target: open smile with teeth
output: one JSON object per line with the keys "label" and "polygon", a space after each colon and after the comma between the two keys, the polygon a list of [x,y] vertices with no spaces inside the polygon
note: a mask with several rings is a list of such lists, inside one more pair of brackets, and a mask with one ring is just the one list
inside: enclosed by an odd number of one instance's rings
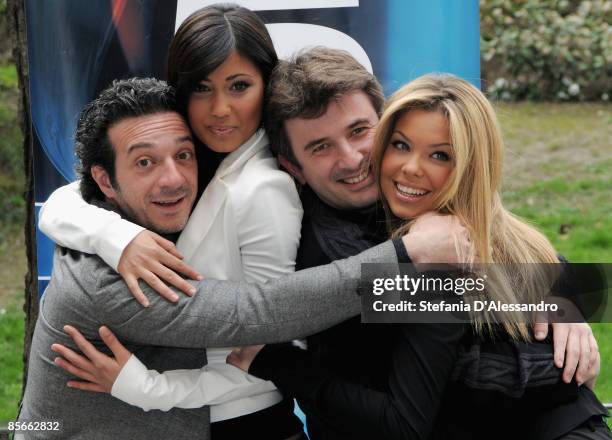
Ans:
{"label": "open smile with teeth", "polygon": [[367,169],[363,171],[357,176],[340,180],[341,182],[349,184],[355,184],[360,183],[365,180],[369,175],[371,170]]}
{"label": "open smile with teeth", "polygon": [[399,193],[403,195],[414,197],[420,197],[425,195],[429,193],[431,191],[406,186],[396,182],[395,185]]}
{"label": "open smile with teeth", "polygon": [[159,206],[164,207],[173,207],[177,205],[183,200],[185,196],[181,196],[181,197],[173,199],[167,200],[163,200],[153,201],[153,203]]}

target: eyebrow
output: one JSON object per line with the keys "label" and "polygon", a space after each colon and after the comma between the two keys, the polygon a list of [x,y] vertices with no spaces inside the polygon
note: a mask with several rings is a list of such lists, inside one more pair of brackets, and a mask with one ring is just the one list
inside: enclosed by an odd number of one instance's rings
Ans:
{"label": "eyebrow", "polygon": [[370,124],[372,124],[372,120],[371,122],[368,118],[359,118],[350,124],[350,125],[346,128],[351,129],[357,126],[365,123]]}
{"label": "eyebrow", "polygon": [[178,137],[175,139],[175,143],[180,144],[180,143],[189,142],[193,142],[192,136],[190,135],[186,135]]}
{"label": "eyebrow", "polygon": [[[130,155],[133,151],[141,149],[149,149],[153,148],[156,144],[149,142],[139,142],[129,146],[126,155]],[[193,142],[191,135],[178,136],[180,137],[175,138],[175,143],[180,144],[186,142]]]}
{"label": "eyebrow", "polygon": [[[443,146],[448,146],[452,145],[448,142],[441,142],[443,143],[439,143],[428,145],[429,148],[435,148]],[[399,133],[402,137],[410,142],[412,142],[412,140],[398,129],[395,129],[394,131],[395,133]]]}
{"label": "eyebrow", "polygon": [[[244,76],[251,78],[252,76],[252,75],[245,73],[236,73],[225,78],[225,81],[230,81],[237,78],[237,77]],[[209,82],[211,81],[207,76],[200,81],[205,81]]]}
{"label": "eyebrow", "polygon": [[321,138],[313,140],[307,143],[304,147],[304,151],[306,151],[313,148],[317,145],[323,142],[328,140],[327,136],[323,138]]}
{"label": "eyebrow", "polygon": [[129,147],[126,154],[130,155],[133,151],[141,149],[149,149],[154,147],[153,143],[147,142],[139,142],[129,146]]}
{"label": "eyebrow", "polygon": [[[366,123],[371,125],[372,123],[373,122],[366,118],[359,118],[351,123],[345,128],[349,130],[354,128],[359,125]],[[321,143],[328,140],[328,137],[323,137],[325,138],[321,138],[313,140],[307,143],[304,147],[305,151],[312,148]]]}

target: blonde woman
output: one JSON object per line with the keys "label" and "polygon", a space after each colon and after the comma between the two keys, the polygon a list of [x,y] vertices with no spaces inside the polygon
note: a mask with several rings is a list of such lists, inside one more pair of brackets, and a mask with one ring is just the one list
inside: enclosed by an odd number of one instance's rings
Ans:
{"label": "blonde woman", "polygon": [[[602,416],[607,413],[588,387],[562,383],[560,370],[553,366],[551,344],[530,343],[529,328],[520,316],[497,327],[488,315],[484,315],[468,326],[436,324],[412,324],[390,326],[376,347],[363,347],[363,357],[380,358],[380,368],[368,377],[351,377],[349,372],[327,370],[313,363],[308,354],[290,347],[266,346],[259,354],[243,353],[234,364],[257,376],[272,380],[284,394],[296,396],[302,405],[319,414],[336,439],[387,438],[517,438],[528,433],[531,438],[611,438]],[[468,82],[450,75],[426,75],[403,87],[390,98],[379,123],[373,157],[374,167],[392,235],[399,236],[410,230],[416,218],[431,212],[451,214],[459,218],[469,231],[477,258],[484,263],[559,263],[557,254],[545,236],[503,208],[500,195],[503,143],[494,110],[482,93]],[[512,302],[526,302],[521,290],[488,291],[489,298]],[[599,358],[597,353],[590,370],[599,371]],[[311,432],[312,439],[327,438]]]}

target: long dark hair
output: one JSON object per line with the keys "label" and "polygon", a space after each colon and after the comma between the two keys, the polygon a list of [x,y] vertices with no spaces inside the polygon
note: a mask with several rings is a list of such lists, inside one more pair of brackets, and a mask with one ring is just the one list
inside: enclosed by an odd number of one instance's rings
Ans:
{"label": "long dark hair", "polygon": [[223,63],[233,51],[250,60],[257,68],[262,76],[265,92],[272,71],[279,61],[270,36],[263,21],[252,11],[234,4],[215,4],[203,8],[190,15],[180,26],[170,45],[168,56],[168,83],[177,89],[177,102],[182,111],[185,113],[189,97],[195,86]]}
{"label": "long dark hair", "polygon": [[[253,63],[261,74],[264,86],[264,96],[263,109],[266,105],[268,83],[272,71],[279,61],[270,36],[263,21],[254,12],[235,4],[220,3],[204,7],[193,13],[181,24],[170,45],[167,64],[167,73],[168,83],[176,89],[177,107],[188,121],[187,109],[189,98],[196,85],[217,68],[235,51]],[[225,154],[215,152],[207,148],[197,148],[199,171],[199,186],[200,192],[209,183]]]}

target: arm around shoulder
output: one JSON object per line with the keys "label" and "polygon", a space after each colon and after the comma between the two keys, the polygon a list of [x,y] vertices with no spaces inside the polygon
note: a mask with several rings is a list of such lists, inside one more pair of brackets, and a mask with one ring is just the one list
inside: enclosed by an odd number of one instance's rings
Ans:
{"label": "arm around shoulder", "polygon": [[196,285],[197,293],[191,298],[182,297],[177,303],[167,303],[142,282],[142,288],[151,300],[151,306],[145,309],[138,304],[119,275],[110,273],[101,280],[95,296],[101,322],[108,325],[119,338],[130,342],[182,347],[210,347],[237,346],[279,342],[301,338],[321,331],[360,313],[361,303],[358,293],[362,263],[397,263],[397,256],[393,243],[388,241],[356,256],[327,265],[293,273],[268,282],[251,284],[237,281],[222,281],[206,279]]}
{"label": "arm around shoulder", "polygon": [[77,250],[81,252],[99,255],[109,266],[116,270],[122,253],[125,248],[144,228],[122,219],[119,214],[90,204],[84,201],[79,190],[79,180],[68,185],[59,188],[53,192],[41,209],[40,214],[39,226],[40,230],[61,246]]}

